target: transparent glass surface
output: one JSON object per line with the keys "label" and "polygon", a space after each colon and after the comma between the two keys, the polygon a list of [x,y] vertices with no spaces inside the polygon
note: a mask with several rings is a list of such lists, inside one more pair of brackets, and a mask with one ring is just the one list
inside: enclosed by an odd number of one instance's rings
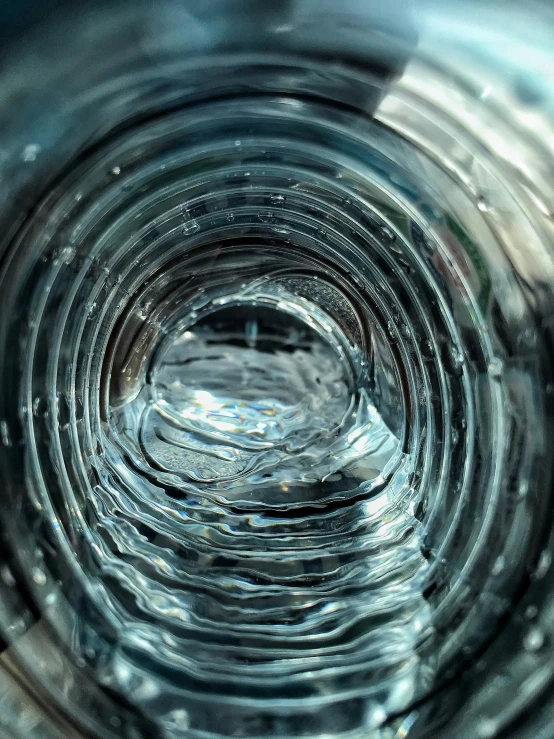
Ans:
{"label": "transparent glass surface", "polygon": [[554,738],[552,520],[554,212],[554,12],[549,3],[274,2],[165,0],[158,2],[71,3],[34,8],[25,19],[6,8],[0,69],[0,543],[0,734],[37,739],[64,737],[198,739],[288,737],[419,739]]}

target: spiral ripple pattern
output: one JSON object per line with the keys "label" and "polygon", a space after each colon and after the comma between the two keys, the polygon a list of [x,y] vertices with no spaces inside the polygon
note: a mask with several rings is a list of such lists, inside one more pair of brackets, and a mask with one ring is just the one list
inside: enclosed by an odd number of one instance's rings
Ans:
{"label": "spiral ripple pattern", "polygon": [[532,537],[527,499],[541,448],[543,411],[531,388],[540,375],[536,328],[522,288],[488,219],[489,204],[482,192],[472,192],[393,127],[396,109],[384,107],[381,122],[340,106],[299,95],[226,96],[146,119],[106,136],[72,163],[20,227],[1,284],[10,318],[4,341],[19,357],[3,388],[11,404],[2,423],[2,444],[18,463],[25,512],[40,540],[29,582],[69,660],[119,702],[151,723],[163,737],[407,736],[412,708],[450,679],[488,643],[515,596]]}

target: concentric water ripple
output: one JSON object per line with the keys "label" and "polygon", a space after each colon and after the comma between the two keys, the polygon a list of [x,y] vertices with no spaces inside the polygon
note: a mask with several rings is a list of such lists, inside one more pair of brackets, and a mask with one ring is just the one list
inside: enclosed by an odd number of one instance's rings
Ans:
{"label": "concentric water ripple", "polygon": [[[439,165],[395,134],[392,122],[400,107],[383,106],[385,124],[306,97],[268,94],[198,102],[113,133],[72,164],[20,229],[2,280],[10,326],[2,339],[20,358],[5,383],[4,444],[19,470],[25,512],[40,539],[30,581],[54,634],[83,675],[126,706],[128,726],[140,714],[162,736],[405,736],[416,714],[408,712],[455,675],[487,644],[515,597],[533,540],[528,494],[542,449],[543,409],[532,390],[539,376],[538,336],[530,307],[488,222],[482,196],[454,184]],[[106,711],[105,720],[119,730],[119,714]],[[531,415],[536,433],[527,433]]]}

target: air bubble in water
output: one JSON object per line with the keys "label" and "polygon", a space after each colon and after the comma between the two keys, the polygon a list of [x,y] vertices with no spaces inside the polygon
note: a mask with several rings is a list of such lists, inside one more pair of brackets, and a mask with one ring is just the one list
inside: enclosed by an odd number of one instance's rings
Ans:
{"label": "air bubble in water", "polygon": [[490,361],[488,365],[488,372],[490,377],[495,380],[500,380],[503,374],[504,367],[503,362],[499,357],[493,357]]}
{"label": "air bubble in water", "polygon": [[443,364],[446,371],[454,376],[460,376],[463,370],[464,357],[462,352],[459,347],[452,343],[448,342],[445,347],[445,349],[442,353],[443,359]]}
{"label": "air bubble in water", "polygon": [[492,570],[492,574],[496,576],[502,573],[506,566],[506,561],[504,556],[500,555],[495,561]]}
{"label": "air bubble in water", "polygon": [[42,585],[46,584],[47,580],[45,573],[38,567],[33,567],[32,573],[33,581],[38,585]]}
{"label": "air bubble in water", "polygon": [[21,157],[24,162],[32,162],[36,160],[38,156],[41,151],[41,147],[37,144],[33,143],[34,144],[28,144],[23,150]]}
{"label": "air bubble in water", "polygon": [[538,562],[537,566],[533,574],[533,579],[538,580],[543,578],[546,574],[550,568],[552,560],[552,553],[548,549],[544,549],[541,553]]}
{"label": "air bubble in water", "polygon": [[192,217],[187,209],[182,209],[182,216],[184,223],[182,230],[183,234],[187,235],[191,235],[196,233],[200,230],[200,226],[196,220]]}
{"label": "air bubble in water", "polygon": [[540,650],[543,645],[545,640],[544,633],[538,628],[531,628],[526,634],[523,641],[524,647],[526,651],[532,652]]}
{"label": "air bubble in water", "polygon": [[200,225],[192,218],[182,229],[182,233],[185,235],[191,235],[198,232],[200,229]]}
{"label": "air bubble in water", "polygon": [[8,425],[6,421],[2,420],[0,423],[0,437],[2,442],[5,447],[11,447],[11,440]]}
{"label": "air bubble in water", "polygon": [[16,585],[16,581],[8,565],[2,565],[0,568],[0,576],[4,582],[8,587],[12,587]]}
{"label": "air bubble in water", "polygon": [[477,730],[479,739],[491,739],[497,735],[498,727],[497,723],[493,719],[485,718],[480,720],[477,724]]}
{"label": "air bubble in water", "polygon": [[275,214],[269,211],[270,212],[263,212],[258,215],[258,219],[263,223],[271,223],[275,222],[276,218]]}
{"label": "air bubble in water", "polygon": [[531,605],[526,608],[525,612],[525,616],[528,620],[532,620],[533,619],[537,616],[538,612],[538,607],[534,605]]}
{"label": "air bubble in water", "polygon": [[489,205],[485,197],[484,196],[480,196],[477,201],[477,205],[480,211],[485,212],[489,211]]}
{"label": "air bubble in water", "polygon": [[70,264],[75,257],[76,251],[75,247],[69,246],[63,248],[60,254],[61,260],[66,264]]}

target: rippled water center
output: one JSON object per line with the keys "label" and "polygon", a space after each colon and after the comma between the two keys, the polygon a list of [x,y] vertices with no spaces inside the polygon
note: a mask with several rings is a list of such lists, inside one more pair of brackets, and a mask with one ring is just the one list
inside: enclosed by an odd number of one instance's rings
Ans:
{"label": "rippled water center", "polygon": [[[182,480],[183,492],[228,491],[230,496],[288,507],[326,497],[325,483],[341,483],[336,494],[363,483],[368,490],[400,445],[368,398],[367,375],[351,347],[331,344],[340,328],[306,301],[295,305],[290,296],[280,295],[278,307],[268,308],[259,293],[250,305],[221,309],[166,340],[147,373],[147,382],[134,401],[112,415],[112,422],[130,440],[155,469],[173,472]],[[305,322],[295,319],[295,307]]]}
{"label": "rippled water center", "polygon": [[[367,675],[375,684],[376,722],[385,710],[400,711],[422,683],[420,659],[415,650],[430,620],[421,592],[425,566],[411,513],[400,505],[383,519],[380,514],[394,496],[411,495],[406,482],[414,466],[372,402],[376,370],[335,320],[304,295],[335,292],[316,275],[284,279],[279,270],[259,277],[237,292],[209,298],[204,289],[198,309],[190,309],[153,347],[148,362],[143,353],[145,329],[139,330],[112,382],[112,407],[104,429],[110,471],[105,493],[120,498],[123,486],[132,486],[133,494],[161,508],[160,490],[181,503],[179,527],[164,539],[171,547],[188,546],[192,562],[177,574],[184,590],[168,590],[161,581],[148,596],[150,612],[188,626],[200,643],[187,646],[187,662],[203,673],[241,675],[255,692],[290,701],[310,699],[324,708],[323,685],[348,699],[367,691]],[[118,549],[141,551],[143,543],[110,521],[109,533]],[[139,592],[144,582],[141,567],[118,574],[123,587]],[[225,629],[226,646],[213,638],[217,629]],[[156,627],[149,635],[153,648],[160,637]],[[120,398],[123,387],[132,397]]]}

